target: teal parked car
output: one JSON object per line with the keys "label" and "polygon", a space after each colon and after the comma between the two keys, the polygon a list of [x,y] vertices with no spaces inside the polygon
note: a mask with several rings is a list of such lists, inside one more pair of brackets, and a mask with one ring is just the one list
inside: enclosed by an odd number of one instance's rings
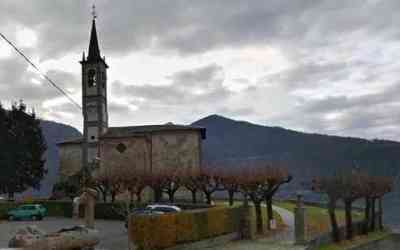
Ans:
{"label": "teal parked car", "polygon": [[7,214],[9,221],[26,219],[38,220],[42,220],[46,215],[47,217],[47,209],[43,206],[39,204],[31,204],[27,205],[22,205],[16,208],[9,210]]}

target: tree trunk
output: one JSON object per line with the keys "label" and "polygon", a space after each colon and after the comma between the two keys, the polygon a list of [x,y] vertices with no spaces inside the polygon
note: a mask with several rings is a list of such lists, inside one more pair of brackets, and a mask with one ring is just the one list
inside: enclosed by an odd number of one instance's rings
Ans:
{"label": "tree trunk", "polygon": [[162,197],[162,192],[159,188],[155,188],[154,191],[154,201],[156,202],[160,202]]}
{"label": "tree trunk", "polygon": [[255,207],[256,217],[257,233],[262,234],[263,232],[263,226],[262,215],[261,206],[261,202],[254,202],[253,200]]}
{"label": "tree trunk", "polygon": [[376,225],[375,226],[376,218],[376,214],[375,210],[376,210],[375,208],[376,198],[372,198],[371,201],[371,218],[370,227],[370,231],[375,231]]}
{"label": "tree trunk", "polygon": [[382,197],[379,197],[378,202],[378,224],[379,230],[383,230],[383,210],[382,201]]}
{"label": "tree trunk", "polygon": [[168,192],[169,200],[170,203],[174,203],[174,196],[175,192],[171,191]]}
{"label": "tree trunk", "polygon": [[233,206],[234,202],[234,196],[235,192],[232,190],[228,190],[229,200],[229,205],[232,206]]}
{"label": "tree trunk", "polygon": [[114,203],[116,198],[116,194],[117,193],[113,192],[111,194],[111,203]]}
{"label": "tree trunk", "polygon": [[350,200],[345,200],[345,208],[346,226],[346,239],[351,240],[353,237],[353,233],[352,216],[352,201]]}
{"label": "tree trunk", "polygon": [[195,190],[191,190],[192,199],[192,203],[195,204],[197,203],[197,191]]}
{"label": "tree trunk", "polygon": [[129,192],[130,198],[130,204],[133,204],[134,202],[134,192],[132,191]]}
{"label": "tree trunk", "polygon": [[9,192],[8,195],[8,200],[10,201],[14,201],[15,197],[14,199],[14,192]]}
{"label": "tree trunk", "polygon": [[246,207],[247,209],[248,205],[248,195],[246,194],[244,194],[244,202],[243,203],[244,207]]}
{"label": "tree trunk", "polygon": [[273,214],[272,201],[272,197],[266,197],[266,204],[267,208],[266,206],[267,212],[267,227],[270,231],[271,229],[271,223],[274,218]]}
{"label": "tree trunk", "polygon": [[136,194],[136,198],[138,203],[141,203],[142,201],[142,194],[141,196],[142,191],[137,191]]}
{"label": "tree trunk", "polygon": [[210,205],[211,205],[212,201],[211,197],[211,193],[205,192],[204,191],[206,198],[207,204]]}
{"label": "tree trunk", "polygon": [[331,223],[332,231],[332,235],[334,242],[338,242],[340,241],[340,237],[338,225],[335,212],[336,205],[334,201],[330,201],[329,204],[328,211]]}
{"label": "tree trunk", "polygon": [[369,229],[370,213],[371,206],[371,202],[369,197],[366,197],[365,200],[365,211],[364,209],[365,216],[364,221],[363,232],[364,234],[368,234]]}
{"label": "tree trunk", "polygon": [[105,191],[103,192],[102,190],[102,194],[103,202],[106,203],[107,201],[107,192]]}

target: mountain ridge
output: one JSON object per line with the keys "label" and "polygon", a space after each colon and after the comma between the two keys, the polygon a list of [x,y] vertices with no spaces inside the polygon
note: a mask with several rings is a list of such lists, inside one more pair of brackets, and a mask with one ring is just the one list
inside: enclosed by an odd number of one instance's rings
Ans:
{"label": "mountain ridge", "polygon": [[[365,168],[377,174],[386,174],[397,175],[400,164],[400,142],[385,140],[370,140],[361,138],[300,132],[277,126],[273,127],[261,125],[245,121],[240,121],[214,114],[200,119],[191,124],[207,128],[207,137],[202,144],[204,162],[218,162],[229,165],[239,164],[244,165],[248,162],[272,163],[277,162],[287,166],[288,170],[295,175],[300,182],[320,174],[326,174],[331,173],[339,168],[360,167]],[[58,180],[58,152],[57,143],[64,140],[82,136],[80,132],[72,126],[50,121],[42,120],[41,125],[48,147],[46,154],[48,173],[42,182],[42,187],[40,191],[31,190],[25,194],[48,196],[51,192],[52,185]]]}
{"label": "mountain ridge", "polygon": [[243,163],[247,161],[276,162],[286,165],[291,172],[298,176],[300,180],[323,174],[331,174],[339,169],[364,168],[368,171],[378,174],[397,175],[400,164],[400,143],[395,141],[375,139],[371,140],[355,137],[349,137],[300,132],[280,127],[270,127],[243,121],[238,121],[215,114],[202,118],[191,125],[205,127],[207,131],[207,138],[203,143],[203,157],[206,162],[218,162],[228,164]]}

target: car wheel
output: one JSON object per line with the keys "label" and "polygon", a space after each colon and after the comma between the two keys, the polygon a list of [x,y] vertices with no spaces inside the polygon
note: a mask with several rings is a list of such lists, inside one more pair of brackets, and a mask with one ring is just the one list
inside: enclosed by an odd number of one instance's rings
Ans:
{"label": "car wheel", "polygon": [[39,218],[37,215],[33,215],[32,214],[31,219],[35,221],[40,219]]}
{"label": "car wheel", "polygon": [[15,219],[16,218],[12,215],[9,215],[8,218],[9,221],[14,221]]}

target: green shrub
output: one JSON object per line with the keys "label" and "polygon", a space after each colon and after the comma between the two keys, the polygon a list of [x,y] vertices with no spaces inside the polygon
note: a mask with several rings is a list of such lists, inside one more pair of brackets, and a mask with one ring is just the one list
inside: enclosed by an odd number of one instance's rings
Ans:
{"label": "green shrub", "polygon": [[169,214],[157,216],[131,216],[129,219],[130,223],[129,230],[130,240],[133,240],[139,248],[148,250],[153,249],[160,249],[173,246],[182,243],[202,240],[226,234],[240,231],[240,224],[244,209],[240,207],[228,208],[230,207],[214,207],[214,208],[190,211],[186,211],[175,214]]}

